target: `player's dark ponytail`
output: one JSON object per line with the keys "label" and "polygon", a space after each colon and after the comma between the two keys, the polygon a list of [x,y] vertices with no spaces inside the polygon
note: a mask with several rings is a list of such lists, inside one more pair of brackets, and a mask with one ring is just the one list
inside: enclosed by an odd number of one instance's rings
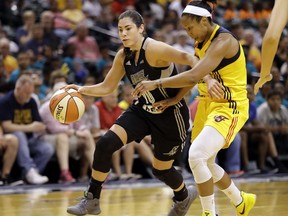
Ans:
{"label": "player's dark ponytail", "polygon": [[203,3],[209,5],[211,9],[210,13],[211,12],[213,12],[216,7],[217,3],[217,0],[202,0]]}

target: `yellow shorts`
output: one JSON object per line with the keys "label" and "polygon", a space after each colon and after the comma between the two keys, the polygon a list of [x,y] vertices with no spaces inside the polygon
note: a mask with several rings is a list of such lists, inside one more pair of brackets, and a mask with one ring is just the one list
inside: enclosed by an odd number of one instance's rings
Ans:
{"label": "yellow shorts", "polygon": [[191,141],[195,139],[205,126],[211,126],[215,128],[219,132],[220,132],[225,139],[225,143],[224,148],[229,147],[236,135],[243,126],[247,120],[249,115],[249,104],[248,99],[244,101],[233,103],[224,102],[222,103],[218,102],[214,102],[206,99],[200,99],[194,121],[193,125]]}

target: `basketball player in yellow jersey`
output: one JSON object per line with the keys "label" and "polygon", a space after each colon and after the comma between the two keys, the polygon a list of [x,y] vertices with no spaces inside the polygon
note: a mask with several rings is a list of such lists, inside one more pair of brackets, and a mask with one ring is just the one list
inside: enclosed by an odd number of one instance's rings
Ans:
{"label": "basketball player in yellow jersey", "polygon": [[[194,0],[187,5],[182,14],[181,22],[189,35],[195,40],[196,50],[196,55],[201,60],[190,70],[182,73],[173,77],[160,79],[152,81],[143,81],[137,85],[134,91],[134,95],[141,95],[145,92],[159,87],[168,88],[175,88],[193,86],[197,83],[200,94],[200,101],[195,118],[194,127],[192,131],[192,143],[189,152],[189,164],[194,176],[198,189],[203,211],[203,216],[216,216],[214,196],[213,183],[229,197],[232,203],[236,208],[237,216],[247,216],[254,205],[256,200],[256,195],[240,192],[228,175],[220,166],[215,163],[215,159],[218,152],[223,148],[227,148],[248,118],[248,102],[246,88],[246,70],[244,53],[240,44],[232,35],[229,31],[212,22],[211,13],[216,3],[216,0],[209,0],[196,1]],[[221,99],[217,99],[217,92],[221,93],[221,89],[215,89],[214,94],[209,95],[210,86],[206,84],[204,79],[209,75],[216,79],[222,84],[224,91]]]}
{"label": "basketball player in yellow jersey", "polygon": [[270,73],[274,58],[275,54],[277,50],[280,38],[283,30],[288,21],[288,1],[286,0],[276,0],[272,11],[270,20],[267,31],[266,32],[263,39],[261,53],[261,66],[260,77],[254,87],[254,92],[256,95],[258,91],[264,84],[272,79],[272,75]]}

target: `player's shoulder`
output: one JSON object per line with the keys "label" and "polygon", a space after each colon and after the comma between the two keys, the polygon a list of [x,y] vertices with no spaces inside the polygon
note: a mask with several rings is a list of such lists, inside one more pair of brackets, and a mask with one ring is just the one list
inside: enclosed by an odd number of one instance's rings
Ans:
{"label": "player's shoulder", "polygon": [[156,40],[152,39],[151,39],[147,45],[146,48],[146,54],[153,56],[156,56],[161,55],[166,51],[168,47],[169,47],[171,46],[161,41]]}

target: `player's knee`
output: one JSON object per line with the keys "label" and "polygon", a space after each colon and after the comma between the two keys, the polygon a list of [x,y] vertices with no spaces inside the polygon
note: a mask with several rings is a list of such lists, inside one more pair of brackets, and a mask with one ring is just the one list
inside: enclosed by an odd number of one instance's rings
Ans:
{"label": "player's knee", "polygon": [[161,170],[155,169],[153,166],[152,171],[153,175],[158,179],[162,181],[166,181],[165,180],[169,174],[170,169],[166,170]]}
{"label": "player's knee", "polygon": [[196,166],[201,164],[202,165],[207,165],[207,163],[208,157],[200,150],[196,149],[192,150],[190,148],[188,160],[190,165],[191,169]]}
{"label": "player's knee", "polygon": [[153,167],[152,172],[155,177],[169,186],[173,189],[175,189],[179,187],[183,182],[183,179],[180,173],[173,167],[169,168],[171,169],[165,170],[159,170],[154,168]]}
{"label": "player's knee", "polygon": [[96,149],[95,153],[102,155],[111,155],[116,151],[122,147],[123,147],[123,143],[119,136],[112,131],[111,132],[110,130],[106,132],[105,135],[100,138],[96,145]]}
{"label": "player's knee", "polygon": [[225,172],[223,168],[221,168],[218,164],[214,163],[208,163],[207,165],[211,173],[213,178],[213,182],[217,182],[223,177]]}
{"label": "player's knee", "polygon": [[97,170],[105,173],[109,171],[111,164],[112,154],[123,146],[123,143],[121,139],[114,132],[109,130],[104,136],[100,138],[96,145],[96,148],[94,153],[94,157],[93,164],[92,166],[94,170]]}

